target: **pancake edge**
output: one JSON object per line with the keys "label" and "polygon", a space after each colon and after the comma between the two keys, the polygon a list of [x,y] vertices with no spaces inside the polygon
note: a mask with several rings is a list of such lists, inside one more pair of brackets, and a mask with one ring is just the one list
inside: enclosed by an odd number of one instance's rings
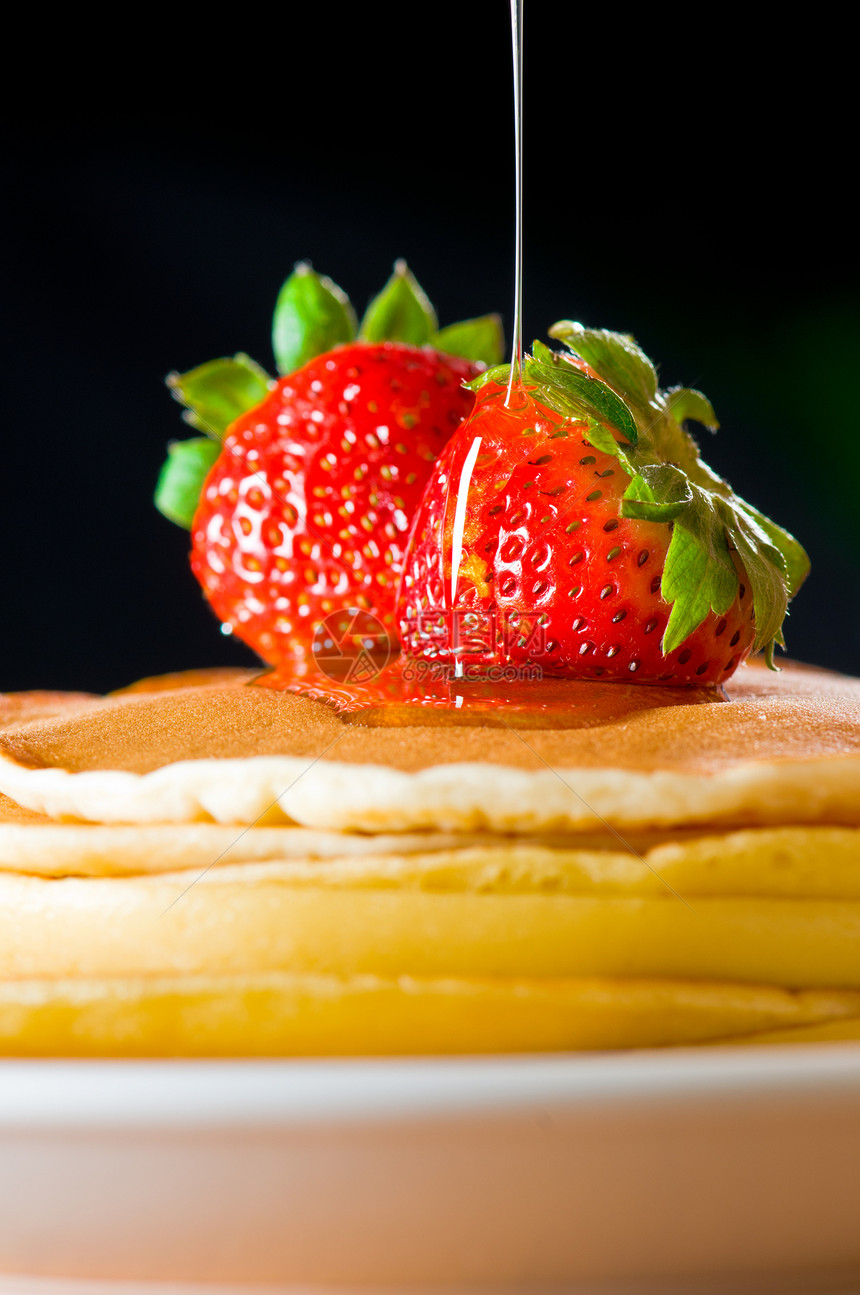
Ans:
{"label": "pancake edge", "polygon": [[522,832],[593,829],[596,821],[617,827],[650,828],[776,825],[783,823],[825,823],[850,826],[860,824],[860,756],[838,755],[807,761],[750,761],[708,774],[685,774],[674,771],[636,772],[613,768],[523,770],[482,763],[442,764],[414,772],[313,758],[278,756],[180,761],[143,774],[106,770],[73,773],[62,769],[28,769],[0,755],[0,790],[19,804],[61,820],[112,823],[214,822],[239,826],[291,824],[319,829],[398,832],[414,830]]}

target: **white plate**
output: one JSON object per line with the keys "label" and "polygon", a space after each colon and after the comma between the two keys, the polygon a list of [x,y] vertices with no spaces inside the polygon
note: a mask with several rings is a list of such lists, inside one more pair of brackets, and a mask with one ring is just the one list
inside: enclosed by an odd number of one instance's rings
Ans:
{"label": "white plate", "polygon": [[860,1046],[703,1050],[589,1056],[325,1062],[0,1062],[0,1274],[0,1291],[136,1292],[159,1280],[176,1283],[162,1294],[216,1281],[233,1290],[364,1290],[636,1292],[860,1290]]}

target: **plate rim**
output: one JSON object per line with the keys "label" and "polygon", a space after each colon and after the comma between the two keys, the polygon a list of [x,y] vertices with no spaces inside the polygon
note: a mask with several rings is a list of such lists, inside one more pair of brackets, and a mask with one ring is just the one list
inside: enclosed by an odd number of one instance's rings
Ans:
{"label": "plate rim", "polygon": [[860,1101],[860,1044],[839,1043],[772,1047],[685,1049],[617,1053],[398,1058],[183,1060],[0,1059],[0,1132],[36,1128],[253,1128],[328,1123],[390,1123],[406,1120],[499,1115],[541,1107],[570,1109],[652,1107],[669,1102],[696,1106],[721,1101],[771,1100],[777,1096],[803,1102],[837,1098]]}

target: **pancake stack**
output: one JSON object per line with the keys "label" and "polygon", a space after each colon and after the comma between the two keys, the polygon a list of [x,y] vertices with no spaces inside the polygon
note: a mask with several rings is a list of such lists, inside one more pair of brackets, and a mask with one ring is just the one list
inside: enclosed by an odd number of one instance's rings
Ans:
{"label": "pancake stack", "polygon": [[722,702],[638,707],[573,727],[522,727],[504,713],[441,726],[344,716],[317,699],[261,688],[243,671],[165,677],[107,699],[39,693],[6,698],[0,709],[0,1054],[24,1056],[252,1056],[468,1053],[647,1047],[697,1044],[860,1039],[860,681],[798,665],[774,674],[755,664],[740,668]]}

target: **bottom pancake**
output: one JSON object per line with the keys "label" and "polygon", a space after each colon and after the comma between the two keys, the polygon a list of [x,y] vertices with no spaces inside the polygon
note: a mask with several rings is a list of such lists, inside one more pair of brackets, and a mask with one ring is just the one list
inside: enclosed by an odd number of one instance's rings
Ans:
{"label": "bottom pancake", "polygon": [[860,1042],[860,1016],[839,1018],[809,1025],[789,1027],[713,1041],[718,1045],[722,1043],[741,1044],[752,1046],[762,1045]]}
{"label": "bottom pancake", "polygon": [[473,1054],[642,1048],[736,1041],[768,1032],[823,1028],[836,1038],[840,1027],[855,1029],[860,1012],[860,992],[832,990],[782,990],[767,986],[711,982],[625,981],[592,978],[564,980],[444,979],[310,976],[269,973],[248,976],[157,978],[97,981],[9,981],[0,983],[0,1055],[23,1057],[193,1057],[410,1055]]}

